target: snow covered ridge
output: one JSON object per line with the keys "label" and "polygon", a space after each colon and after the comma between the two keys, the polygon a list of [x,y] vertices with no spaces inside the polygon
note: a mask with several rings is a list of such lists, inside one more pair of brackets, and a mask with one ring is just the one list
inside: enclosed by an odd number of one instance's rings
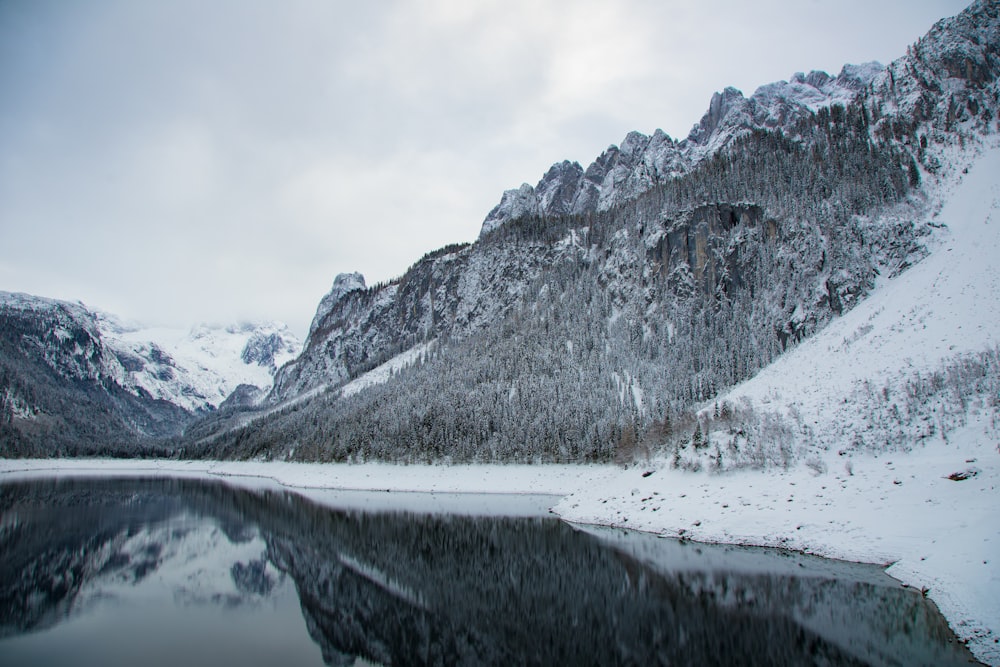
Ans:
{"label": "snow covered ridge", "polygon": [[789,128],[800,118],[836,104],[847,105],[885,69],[881,64],[873,62],[860,65],[847,65],[836,78],[818,70],[808,74],[796,73],[791,79],[762,86],[749,98],[731,86],[713,96],[708,111],[685,139],[677,142],[658,128],[650,137],[638,132],[630,132],[619,146],[611,145],[585,171],[578,163],[566,161],[554,164],[534,187],[526,183],[503,194],[501,201],[485,218],[480,235],[487,234],[508,221],[530,216],[577,214],[606,210],[619,203],[636,197],[660,182],[681,175],[752,127]]}

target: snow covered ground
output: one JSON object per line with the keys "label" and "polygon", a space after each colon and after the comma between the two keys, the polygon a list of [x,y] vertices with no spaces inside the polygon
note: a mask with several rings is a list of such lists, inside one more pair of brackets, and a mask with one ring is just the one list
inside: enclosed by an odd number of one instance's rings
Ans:
{"label": "snow covered ground", "polygon": [[754,407],[784,413],[796,411],[804,417],[808,415],[822,445],[827,434],[837,441],[859,421],[855,395],[866,383],[877,390],[922,373],[933,372],[958,355],[981,352],[1000,345],[1000,209],[1000,148],[985,149],[951,193],[943,193],[945,203],[932,222],[946,226],[937,232],[937,246],[928,257],[893,280],[884,282],[864,302],[761,371],[758,375],[719,398],[737,405],[748,399]]}
{"label": "snow covered ground", "polygon": [[[1000,665],[1000,548],[1000,520],[997,513],[1000,466],[995,442],[982,436],[981,424],[972,424],[954,433],[949,444],[937,441],[918,452],[855,456],[848,462],[831,455],[827,473],[819,473],[804,465],[779,473],[744,471],[720,475],[674,471],[664,462],[611,474],[563,498],[554,508],[565,520],[620,526],[701,541],[781,547],[839,559],[888,564],[888,573],[907,585],[926,589],[961,639],[970,639],[970,647],[981,660]],[[950,481],[949,474],[972,469],[979,470],[975,476],[962,481]]]}
{"label": "snow covered ground", "polygon": [[271,462],[92,459],[44,459],[40,460],[0,459],[0,482],[16,478],[63,476],[133,476],[145,474],[194,477],[222,477],[237,483],[245,477],[252,486],[260,486],[251,478],[264,478],[285,486],[300,488],[433,493],[516,494],[564,496],[590,483],[599,483],[622,470],[613,466],[586,465],[400,465],[383,463],[347,464],[315,464]]}

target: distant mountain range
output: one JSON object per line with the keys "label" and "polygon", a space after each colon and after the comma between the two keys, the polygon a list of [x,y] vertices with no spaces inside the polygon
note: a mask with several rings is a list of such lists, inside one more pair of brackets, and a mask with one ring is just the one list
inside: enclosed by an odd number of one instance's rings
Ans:
{"label": "distant mountain range", "polygon": [[277,367],[298,355],[302,345],[283,323],[242,324],[226,327],[199,326],[189,331],[148,327],[125,322],[81,304],[0,291],[0,431],[8,453],[53,453],[143,451],[142,447],[179,435],[188,423],[238,396],[245,406],[261,399],[271,386]]}
{"label": "distant mountain range", "polygon": [[934,216],[965,158],[999,132],[1000,10],[996,1],[978,0],[954,18],[942,20],[890,65],[845,66],[837,76],[815,71],[761,87],[749,98],[731,87],[712,97],[708,110],[684,140],[632,132],[587,166],[559,161],[537,183],[506,191],[485,218],[479,240],[430,252],[394,281],[369,287],[360,274],[341,274],[319,305],[302,350],[280,325],[198,333],[179,338],[133,329],[71,304],[9,295],[0,300],[3,354],[0,360],[0,450],[8,455],[86,452],[95,434],[74,412],[82,395],[107,417],[100,436],[128,453],[150,448],[189,455],[337,460],[609,460],[659,446],[695,429],[697,408],[761,369],[934,250],[941,232]]}

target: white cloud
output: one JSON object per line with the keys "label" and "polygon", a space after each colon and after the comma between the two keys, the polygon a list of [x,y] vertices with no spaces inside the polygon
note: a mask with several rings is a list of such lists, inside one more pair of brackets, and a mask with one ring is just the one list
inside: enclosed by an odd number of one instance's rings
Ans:
{"label": "white cloud", "polygon": [[133,187],[145,189],[154,205],[181,208],[200,204],[218,188],[218,157],[214,139],[210,131],[200,123],[176,120],[149,132],[143,132],[133,138],[134,164],[130,177]]}

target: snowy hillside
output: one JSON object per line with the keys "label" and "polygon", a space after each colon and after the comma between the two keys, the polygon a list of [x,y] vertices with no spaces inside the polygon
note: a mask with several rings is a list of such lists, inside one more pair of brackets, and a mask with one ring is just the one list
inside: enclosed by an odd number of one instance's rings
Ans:
{"label": "snowy hillside", "polygon": [[[701,413],[707,442],[700,455],[702,470],[712,469],[717,453],[728,460],[731,441],[747,442],[748,435],[718,424],[715,403],[768,425],[806,462],[788,470],[763,472],[746,470],[718,474],[682,472],[668,456],[612,475],[565,498],[556,511],[573,521],[619,525],[700,540],[798,548],[827,556],[893,564],[888,573],[915,587],[924,587],[981,660],[1000,664],[1000,569],[1000,523],[996,511],[1000,471],[999,422],[1000,266],[1000,148],[994,146],[973,157],[953,156],[959,183],[941,194],[945,204],[935,216],[940,242],[929,257],[892,280],[885,280],[868,299],[756,375],[710,402]],[[687,446],[683,459],[690,468],[699,454]]]}
{"label": "snowy hillside", "polygon": [[218,407],[240,384],[252,385],[265,392],[270,389],[276,370],[301,352],[301,342],[284,324],[274,322],[258,324],[246,323],[225,327],[198,326],[191,329],[152,328],[134,324],[124,324],[112,316],[101,313],[99,320],[102,337],[127,367],[130,382],[154,398],[166,400],[192,412]]}
{"label": "snowy hillside", "polygon": [[943,227],[936,235],[939,244],[929,256],[893,280],[886,280],[867,300],[789,354],[783,356],[753,378],[719,398],[735,404],[747,402],[764,410],[800,415],[803,425],[809,425],[814,445],[824,448],[843,442],[846,435],[858,434],[857,448],[881,450],[885,443],[865,436],[876,429],[864,419],[888,400],[902,410],[905,400],[897,395],[908,381],[933,374],[964,357],[997,350],[1000,340],[1000,270],[997,264],[1000,247],[1000,150],[992,147],[976,158],[953,192],[943,194],[947,202],[932,220]]}

